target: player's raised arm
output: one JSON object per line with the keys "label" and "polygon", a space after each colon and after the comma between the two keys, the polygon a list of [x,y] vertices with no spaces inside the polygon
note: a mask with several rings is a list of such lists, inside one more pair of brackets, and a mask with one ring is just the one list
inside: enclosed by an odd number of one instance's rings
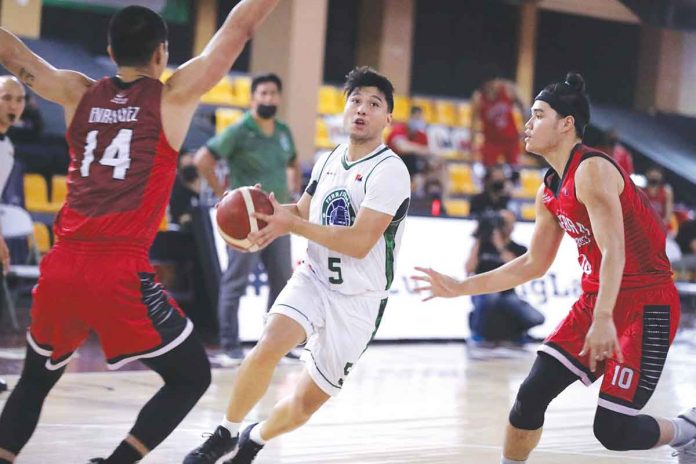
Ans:
{"label": "player's raised arm", "polygon": [[166,83],[167,98],[183,103],[193,102],[197,103],[201,96],[209,90],[226,75],[257,27],[273,9],[279,0],[244,0],[232,9],[224,23],[211,40],[200,55],[192,59],[178,68]]}
{"label": "player's raised arm", "polygon": [[4,28],[0,28],[0,63],[26,85],[36,92],[41,97],[61,105],[66,109],[67,116],[76,107],[86,90],[91,86],[94,81],[81,73],[75,71],[58,69],[34,53],[18,38]]}
{"label": "player's raised arm", "polygon": [[412,277],[415,281],[425,282],[416,290],[430,293],[426,300],[435,297],[443,297],[448,298],[466,295],[475,295],[502,291],[514,288],[530,280],[544,275],[554,261],[563,236],[563,231],[543,203],[544,188],[543,184],[538,191],[535,204],[536,212],[536,222],[529,250],[521,256],[492,271],[476,275],[459,282],[450,277],[428,268],[421,267],[415,268],[423,274]]}

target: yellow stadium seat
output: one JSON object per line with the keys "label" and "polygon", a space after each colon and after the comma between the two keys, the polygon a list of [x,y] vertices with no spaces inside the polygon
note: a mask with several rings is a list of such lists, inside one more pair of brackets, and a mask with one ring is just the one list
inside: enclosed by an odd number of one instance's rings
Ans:
{"label": "yellow stadium seat", "polygon": [[472,194],[477,192],[477,188],[474,179],[474,175],[470,165],[461,163],[448,164],[449,192],[451,194]]}
{"label": "yellow stadium seat", "polygon": [[472,123],[472,110],[470,102],[463,102],[458,104],[458,121],[457,123],[459,127],[471,128]]}
{"label": "yellow stadium seat", "polygon": [[242,110],[234,108],[217,108],[215,112],[216,128],[216,133],[219,133],[229,126],[236,123],[241,119],[244,114]]}
{"label": "yellow stadium seat", "polygon": [[248,108],[251,100],[251,87],[252,79],[247,76],[238,76],[232,82],[232,98],[231,102],[232,106],[236,106],[242,108]]}
{"label": "yellow stadium seat", "polygon": [[329,115],[340,114],[343,109],[343,99],[341,90],[335,87],[326,85],[322,85],[319,89],[317,108],[318,113],[322,115]]}
{"label": "yellow stadium seat", "polygon": [[217,105],[226,105],[230,106],[234,105],[234,98],[233,93],[234,91],[232,81],[229,76],[224,76],[214,87],[201,97],[201,102],[206,104]]}
{"label": "yellow stadium seat", "polygon": [[60,175],[54,175],[51,180],[51,203],[59,208],[62,206],[66,199],[67,195],[67,177]]}
{"label": "yellow stadium seat", "polygon": [[520,172],[520,189],[517,196],[523,198],[535,198],[538,190],[543,181],[543,176],[540,170],[536,169],[522,169]]}
{"label": "yellow stadium seat", "polygon": [[457,125],[457,109],[455,103],[451,101],[445,100],[439,100],[435,102],[435,115],[436,123],[439,124],[451,127]]}
{"label": "yellow stadium seat", "polygon": [[434,124],[436,121],[435,111],[433,102],[429,99],[421,97],[411,98],[411,107],[416,106],[420,107],[423,111],[423,116],[425,121],[429,124]]}
{"label": "yellow stadium seat", "polygon": [[163,216],[158,228],[158,231],[167,231],[169,226],[169,214],[167,210]]}
{"label": "yellow stadium seat", "polygon": [[44,254],[48,252],[51,247],[50,234],[47,225],[41,222],[34,222],[33,224],[34,238],[34,244],[39,253]]}
{"label": "yellow stadium seat", "polygon": [[450,199],[445,201],[445,208],[447,215],[451,216],[460,217],[464,217],[469,216],[470,212],[470,204],[468,200],[462,199]]}
{"label": "yellow stadium seat", "polygon": [[48,191],[46,182],[43,176],[36,174],[24,174],[24,187],[25,203],[26,209],[32,212],[56,213],[60,207],[56,207],[48,201]]}
{"label": "yellow stadium seat", "polygon": [[408,120],[410,116],[410,109],[411,105],[410,102],[409,97],[401,95],[395,94],[394,97],[394,108],[392,114],[394,121],[400,122],[404,122]]}
{"label": "yellow stadium seat", "polygon": [[522,205],[521,210],[521,218],[525,220],[534,221],[536,218],[535,205],[532,203],[526,203]]}
{"label": "yellow stadium seat", "polygon": [[329,149],[335,147],[336,144],[331,141],[326,123],[322,117],[316,117],[315,134],[315,147],[321,149]]}

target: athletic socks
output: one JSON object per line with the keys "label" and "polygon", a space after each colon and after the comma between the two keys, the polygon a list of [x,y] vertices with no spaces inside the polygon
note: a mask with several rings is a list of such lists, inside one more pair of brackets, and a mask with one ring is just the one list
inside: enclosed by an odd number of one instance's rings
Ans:
{"label": "athletic socks", "polygon": [[224,428],[226,429],[230,432],[230,436],[234,438],[235,437],[239,434],[239,428],[240,430],[241,423],[230,422],[225,415],[220,425]]}
{"label": "athletic socks", "polygon": [[264,440],[261,436],[260,431],[261,427],[261,423],[259,423],[252,428],[249,435],[249,438],[256,443],[260,445],[264,445],[266,444],[266,440]]}
{"label": "athletic socks", "polygon": [[513,460],[502,457],[501,460],[500,464],[526,464],[527,461],[526,460],[522,461]]}

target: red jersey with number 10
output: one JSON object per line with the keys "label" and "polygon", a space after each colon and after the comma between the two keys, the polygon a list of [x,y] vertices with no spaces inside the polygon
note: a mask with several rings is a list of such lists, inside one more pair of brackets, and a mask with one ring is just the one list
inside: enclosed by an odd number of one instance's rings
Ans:
{"label": "red jersey with number 10", "polygon": [[106,245],[115,242],[147,250],[153,241],[167,206],[176,173],[178,152],[170,146],[163,132],[161,117],[161,103],[163,84],[157,80],[145,77],[131,83],[124,83],[116,77],[98,80],[82,97],[67,133],[70,156],[67,199],[56,220],[54,230],[60,241],[101,242]]}
{"label": "red jersey with number 10", "polygon": [[[561,177],[551,168],[546,175],[543,201],[548,210],[556,217],[560,226],[576,243],[578,250],[578,259],[583,273],[582,280],[582,289],[586,292],[597,292],[599,288],[599,278],[602,255],[593,233],[592,226],[586,207],[577,199],[575,187],[575,174],[581,162],[590,157],[599,156],[611,162],[621,174],[624,181],[624,187],[620,197],[623,217],[625,245],[625,266],[620,289],[643,288],[672,282],[671,266],[665,252],[665,231],[661,221],[657,216],[644,193],[634,185],[627,173],[622,169],[607,155],[578,143],[573,150]],[[598,183],[606,180],[596,179]]]}

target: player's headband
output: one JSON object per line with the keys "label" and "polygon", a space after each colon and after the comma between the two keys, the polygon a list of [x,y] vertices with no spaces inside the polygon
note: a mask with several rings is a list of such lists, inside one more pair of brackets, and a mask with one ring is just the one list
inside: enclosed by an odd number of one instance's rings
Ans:
{"label": "player's headband", "polygon": [[543,101],[547,103],[558,113],[563,117],[570,115],[577,117],[570,105],[560,99],[556,94],[551,92],[547,90],[542,90],[535,98],[535,100]]}

